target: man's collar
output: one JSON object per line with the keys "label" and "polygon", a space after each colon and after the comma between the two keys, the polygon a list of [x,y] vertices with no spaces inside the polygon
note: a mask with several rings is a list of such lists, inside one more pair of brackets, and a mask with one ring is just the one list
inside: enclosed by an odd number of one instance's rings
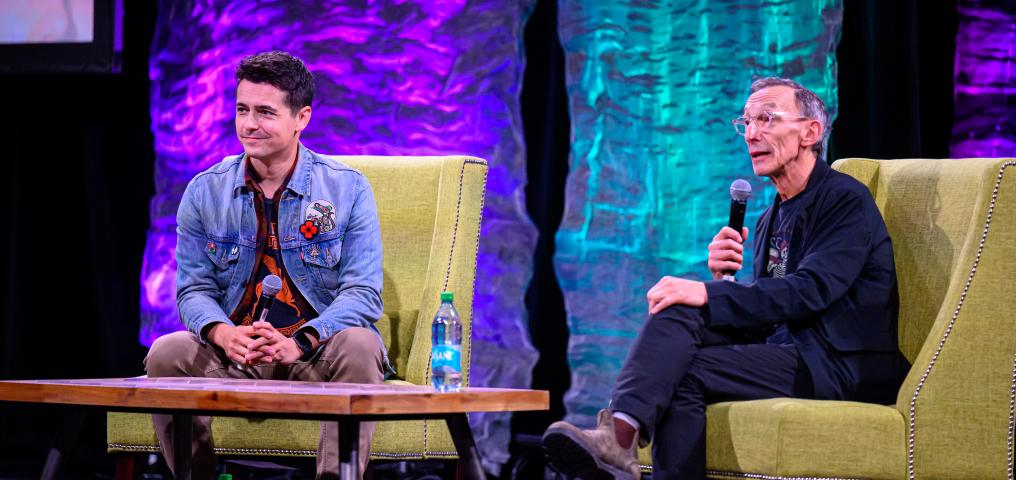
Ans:
{"label": "man's collar", "polygon": [[313,153],[300,142],[298,146],[297,162],[287,187],[289,189],[298,195],[303,196],[308,194],[311,181],[311,165],[313,162]]}
{"label": "man's collar", "polygon": [[816,185],[818,185],[825,177],[831,169],[824,161],[816,159],[815,164],[809,178],[805,190],[801,193],[803,194],[807,192],[813,192]]}
{"label": "man's collar", "polygon": [[[291,172],[284,188],[288,189],[301,196],[306,195],[310,182],[310,165],[313,161],[312,157],[312,152],[305,147],[302,143],[299,143],[296,163]],[[246,187],[249,176],[248,169],[251,168],[249,158],[245,152],[240,158],[241,165],[234,183],[234,192],[238,189]]]}
{"label": "man's collar", "polygon": [[[791,199],[810,197],[814,191],[816,186],[822,181],[831,169],[823,160],[816,159],[814,166],[809,176],[805,189],[793,197]],[[776,203],[781,203],[784,201],[777,191],[775,199]]]}

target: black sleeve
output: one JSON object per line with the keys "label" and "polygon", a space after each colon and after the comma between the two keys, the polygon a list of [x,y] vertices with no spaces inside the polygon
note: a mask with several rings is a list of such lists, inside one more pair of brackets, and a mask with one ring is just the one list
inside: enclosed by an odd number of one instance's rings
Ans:
{"label": "black sleeve", "polygon": [[824,203],[832,205],[826,207],[818,203],[816,213],[819,217],[814,223],[803,255],[795,271],[782,278],[761,278],[749,284],[721,281],[706,282],[710,326],[744,328],[783,323],[813,316],[844,295],[860,274],[870,251],[870,226],[866,216],[866,203],[858,192],[846,191],[837,199]]}

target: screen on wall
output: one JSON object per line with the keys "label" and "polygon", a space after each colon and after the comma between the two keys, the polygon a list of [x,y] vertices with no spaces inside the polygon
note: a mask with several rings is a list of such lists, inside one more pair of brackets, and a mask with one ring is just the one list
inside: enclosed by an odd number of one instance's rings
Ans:
{"label": "screen on wall", "polygon": [[0,0],[0,72],[7,73],[69,72],[114,73],[119,72],[122,47],[123,0]]}

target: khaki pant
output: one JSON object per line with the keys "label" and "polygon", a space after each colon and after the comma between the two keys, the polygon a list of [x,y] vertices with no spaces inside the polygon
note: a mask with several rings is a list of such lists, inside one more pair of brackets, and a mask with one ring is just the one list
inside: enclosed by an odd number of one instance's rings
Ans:
{"label": "khaki pant", "polygon": [[[176,377],[180,376],[279,380],[378,384],[383,382],[383,356],[380,338],[370,329],[355,327],[343,330],[326,341],[311,360],[287,365],[270,364],[238,369],[219,348],[210,343],[202,344],[195,334],[181,331],[162,336],[154,342],[145,360],[147,374],[151,377]],[[211,435],[211,416],[193,416],[192,470],[194,479],[214,478],[215,460]],[[337,422],[321,422],[321,433],[318,446],[317,479],[337,479],[339,462],[337,445],[338,427]],[[172,415],[152,415],[155,429],[167,462],[172,467],[174,458]],[[361,477],[367,464],[374,427],[373,422],[362,422],[360,428],[359,451]]]}

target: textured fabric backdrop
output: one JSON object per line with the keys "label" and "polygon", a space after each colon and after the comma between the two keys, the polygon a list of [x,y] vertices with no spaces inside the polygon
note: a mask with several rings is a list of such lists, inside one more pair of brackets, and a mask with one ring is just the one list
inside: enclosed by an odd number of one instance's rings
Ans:
{"label": "textured fabric backdrop", "polygon": [[[736,177],[750,180],[754,191],[745,225],[751,227],[774,193],[770,184],[754,177],[742,138],[736,135],[729,121],[740,114],[753,76],[780,76],[794,78],[824,98],[833,119],[837,108],[835,52],[843,16],[840,0],[750,0],[649,2],[560,0],[559,32],[566,55],[566,85],[569,96],[573,138],[564,217],[557,235],[555,268],[565,296],[570,334],[568,357],[572,372],[571,388],[565,398],[568,420],[590,425],[597,410],[607,405],[610,390],[628,350],[646,316],[645,292],[663,275],[707,278],[706,246],[729,216],[729,185]],[[750,278],[750,267],[738,276]]]}
{"label": "textured fabric backdrop", "polygon": [[959,0],[958,5],[959,21],[957,33],[954,86],[955,92],[955,120],[953,129],[951,158],[984,157],[1016,157],[1016,0]]}
{"label": "textured fabric backdrop", "polygon": [[[234,134],[235,67],[244,55],[275,49],[286,50],[302,58],[318,80],[313,119],[302,140],[309,148],[327,154],[420,155],[469,154],[489,160],[486,204],[482,225],[475,295],[471,385],[497,387],[528,387],[536,355],[528,337],[523,299],[530,272],[536,232],[524,211],[525,160],[518,100],[523,69],[522,30],[534,0],[503,1],[489,0],[340,2],[243,0],[163,0],[160,7],[150,64],[152,117],[156,154],[156,195],[151,204],[151,222],[142,275],[142,344],[149,345],[159,335],[181,329],[175,306],[175,212],[184,187],[193,175],[229,155],[243,151]],[[495,473],[508,458],[509,414],[474,415],[473,426],[486,468]]]}

